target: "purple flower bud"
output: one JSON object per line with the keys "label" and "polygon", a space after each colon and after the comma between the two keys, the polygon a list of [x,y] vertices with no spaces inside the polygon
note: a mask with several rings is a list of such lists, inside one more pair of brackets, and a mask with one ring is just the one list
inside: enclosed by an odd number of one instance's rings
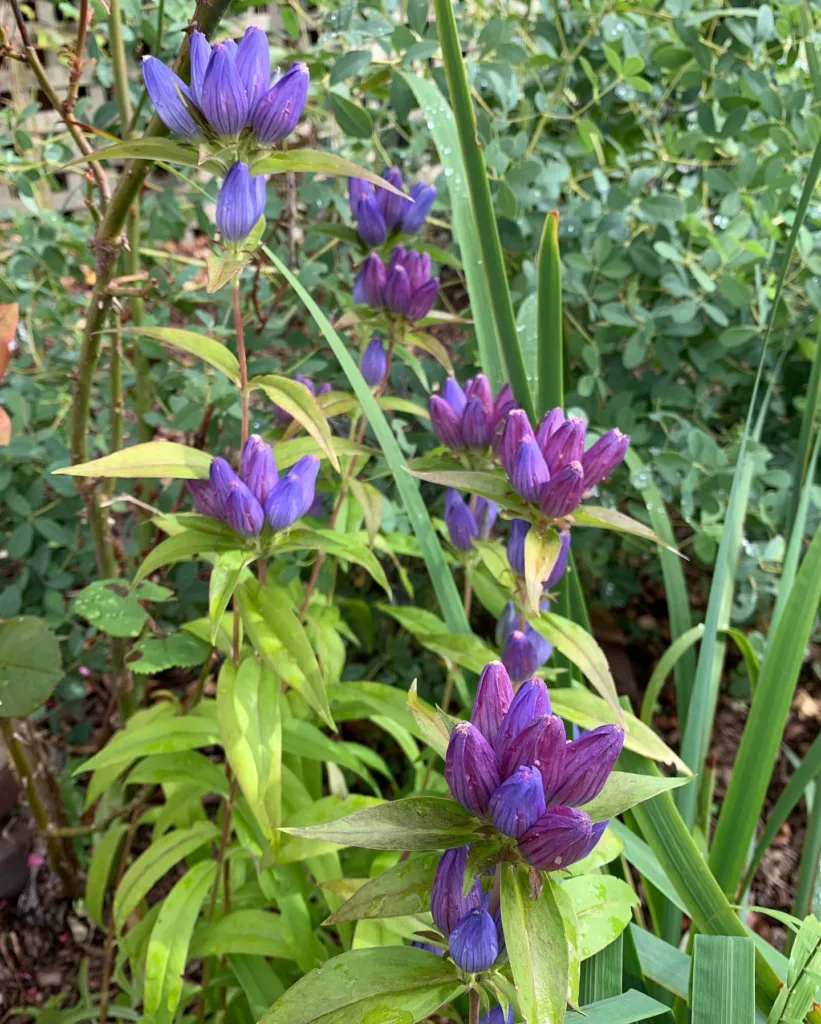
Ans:
{"label": "purple flower bud", "polygon": [[461,721],[454,728],[450,736],[446,757],[445,777],[454,797],[463,807],[477,815],[484,815],[487,811],[490,798],[500,783],[499,765],[493,750],[481,732],[468,722]]}
{"label": "purple flower bud", "polygon": [[436,394],[429,398],[429,410],[433,429],[440,443],[453,450],[460,450],[463,446],[463,442],[461,430],[461,418],[445,400]]}
{"label": "purple flower bud", "polygon": [[528,521],[520,519],[512,519],[507,547],[507,555],[510,566],[515,574],[523,576],[525,571],[524,558],[525,541],[531,525]]}
{"label": "purple flower bud", "polygon": [[248,98],[249,113],[253,112],[260,97],[269,86],[271,75],[269,46],[267,36],[262,30],[254,26],[249,26],[238,46],[235,58],[235,66]]}
{"label": "purple flower bud", "polygon": [[445,382],[442,391],[442,398],[460,418],[466,410],[467,400],[465,393],[455,377],[449,376]]}
{"label": "purple flower bud", "polygon": [[500,391],[494,402],[493,417],[494,427],[497,427],[506,420],[508,416],[516,407],[516,403],[512,393],[512,389],[509,383],[506,383]]}
{"label": "purple flower bud", "polygon": [[414,292],[426,285],[431,280],[431,259],[428,253],[411,250],[406,253],[403,264],[408,275],[411,291]]}
{"label": "purple flower bud", "polygon": [[572,807],[560,806],[548,810],[519,840],[519,851],[527,862],[540,870],[554,870],[567,867],[581,858],[591,838],[592,827],[589,815]]}
{"label": "purple flower bud", "polygon": [[296,127],[302,114],[307,98],[310,80],[307,64],[298,61],[272,87],[262,94],[253,112],[252,125],[256,141],[264,146],[268,146],[287,137]]}
{"label": "purple flower bud", "polygon": [[473,549],[473,542],[478,536],[478,528],[474,515],[469,506],[462,498],[457,491],[447,487],[445,495],[445,519],[452,542],[459,550],[467,551]]}
{"label": "purple flower bud", "polygon": [[244,126],[248,117],[250,106],[244,85],[237,70],[234,59],[225,43],[217,43],[212,48],[212,52],[200,91],[200,107],[208,122],[218,135],[230,138],[236,137]]}
{"label": "purple flower bud", "polygon": [[450,934],[449,949],[451,958],[461,969],[469,973],[476,973],[489,969],[495,961],[498,955],[499,947],[496,924],[490,914],[482,908],[475,908],[457,923]]}
{"label": "purple flower bud", "polygon": [[468,380],[465,386],[465,394],[468,399],[477,399],[481,402],[487,413],[488,420],[492,422],[494,418],[494,405],[492,391],[488,378],[484,374],[480,373],[474,378]]}
{"label": "purple flower bud", "polygon": [[537,677],[529,679],[520,686],[515,695],[499,731],[494,747],[498,757],[503,757],[507,747],[524,729],[531,721],[538,717],[551,714],[550,700],[544,681]]}
{"label": "purple flower bud", "polygon": [[569,556],[570,542],[570,531],[566,530],[560,533],[561,549],[556,562],[548,578],[544,583],[544,588],[549,589],[556,586],[563,576],[567,568]]}
{"label": "purple flower bud", "polygon": [[519,443],[513,462],[510,480],[515,490],[527,501],[538,501],[542,489],[550,479],[548,468],[533,435],[526,435]]}
{"label": "purple flower bud", "polygon": [[604,821],[592,824],[590,839],[581,852],[579,859],[582,859],[590,854],[596,846],[601,838],[609,823],[609,819]]}
{"label": "purple flower bud", "polygon": [[581,501],[584,488],[584,478],[581,462],[574,461],[565,466],[542,489],[540,497],[540,508],[546,516],[557,518],[563,517],[569,514],[578,506]]}
{"label": "purple flower bud", "polygon": [[537,769],[541,774],[540,780],[544,788],[544,778],[554,789],[561,778],[565,757],[566,740],[564,726],[560,718],[554,715],[542,715],[532,720],[507,746],[501,758],[501,773],[503,778],[509,778],[517,768],[526,765]]}
{"label": "purple flower bud", "polygon": [[301,458],[286,475],[279,480],[272,489],[265,504],[265,512],[269,523],[274,530],[281,530],[290,526],[310,509],[315,497],[315,485],[320,463],[316,456],[308,455]]}
{"label": "purple flower bud", "polygon": [[462,420],[462,430],[465,443],[469,448],[481,449],[486,448],[492,441],[493,434],[489,415],[481,399],[474,397],[468,401]]}
{"label": "purple flower bud", "polygon": [[514,698],[514,693],[510,678],[503,664],[498,661],[487,663],[480,676],[470,721],[484,736],[491,746],[495,745],[499,730]]}
{"label": "purple flower bud", "polygon": [[316,393],[317,395],[321,395],[329,393],[333,391],[333,387],[330,382],[326,382],[321,385]]}
{"label": "purple flower bud", "polygon": [[222,519],[222,508],[209,481],[192,479],[183,481],[191,496],[197,511],[204,515],[218,519]]}
{"label": "purple flower bud", "polygon": [[401,213],[401,226],[403,233],[414,234],[421,230],[437,195],[437,189],[433,186],[422,183],[418,183],[411,188],[410,196],[414,203],[404,203]]}
{"label": "purple flower bud", "polygon": [[528,418],[524,410],[514,409],[508,414],[502,435],[500,449],[500,459],[503,467],[509,478],[512,473],[514,460],[521,440],[528,436],[532,436],[532,432]]}
{"label": "purple flower bud", "polygon": [[581,806],[592,800],[600,793],[615,765],[624,743],[624,730],[616,725],[604,725],[590,731],[578,739],[567,744],[564,767],[561,779],[555,788],[546,792],[549,805],[559,805]]}
{"label": "purple flower bud", "polygon": [[536,433],[536,440],[544,454],[547,442],[565,421],[564,411],[559,407],[555,407],[544,414],[538,426]]}
{"label": "purple flower bud", "polygon": [[[401,220],[406,208],[412,205],[407,199],[380,187],[377,194],[377,200],[381,215],[388,230],[392,230]],[[400,169],[396,167],[390,167],[383,173],[383,178],[396,188],[403,192],[403,177]]]}
{"label": "purple flower bud", "polygon": [[497,621],[495,633],[495,638],[496,646],[503,649],[512,631],[517,628],[518,622],[518,616],[513,601],[508,601],[501,615]]}
{"label": "purple flower bud", "polygon": [[375,387],[382,383],[387,371],[387,355],[382,337],[374,336],[369,343],[364,352],[360,361],[360,368],[363,378],[370,387]]}
{"label": "purple flower bud", "polygon": [[240,469],[240,477],[263,507],[270,492],[278,479],[278,474],[274,454],[270,446],[258,435],[251,435],[246,441],[242,451]]}
{"label": "purple flower bud", "polygon": [[585,490],[589,490],[608,476],[623,460],[630,443],[630,437],[617,429],[612,429],[606,433],[583,454],[581,461],[584,474],[584,484]]}
{"label": "purple flower bud", "polygon": [[487,540],[498,516],[498,504],[483,497],[479,497],[476,504],[475,516],[479,533],[479,540]]}
{"label": "purple flower bud", "polygon": [[570,417],[548,438],[542,450],[543,454],[551,475],[555,475],[565,466],[571,462],[580,461],[583,455],[586,432],[585,421],[578,417]]}
{"label": "purple flower bud", "polygon": [[436,870],[431,895],[431,911],[435,924],[447,938],[457,923],[473,909],[479,907],[481,903],[482,891],[478,876],[467,896],[463,894],[464,876],[470,848],[469,845],[447,850],[442,854]]}
{"label": "purple flower bud", "polygon": [[530,643],[525,632],[515,629],[509,635],[502,654],[502,660],[510,675],[513,682],[518,683],[531,676],[539,668],[537,653]]}
{"label": "purple flower bud", "polygon": [[435,303],[439,290],[439,278],[432,278],[412,293],[406,316],[409,321],[415,322],[427,316]]}
{"label": "purple flower bud", "polygon": [[387,227],[374,195],[361,193],[358,199],[356,217],[358,234],[365,244],[373,247],[380,246],[385,240],[387,236]]}
{"label": "purple flower bud", "polygon": [[[537,668],[544,664],[552,654],[553,647],[532,625],[527,624],[525,631],[525,635],[534,653],[534,657]],[[546,602],[541,605],[544,610],[549,610],[549,606],[545,609]]]}
{"label": "purple flower bud", "polygon": [[246,238],[264,212],[265,200],[265,176],[250,176],[248,165],[238,161],[228,172],[219,191],[216,210],[216,224],[225,239],[235,242]]}
{"label": "purple flower bud", "polygon": [[316,389],[314,383],[311,378],[301,374],[295,374],[293,379],[303,385],[309,392],[312,396],[316,397]]}
{"label": "purple flower bud", "polygon": [[411,300],[411,291],[407,273],[404,266],[398,265],[388,271],[384,291],[385,304],[393,312],[403,315],[407,313]]}
{"label": "purple flower bud", "polygon": [[529,766],[521,766],[512,773],[493,794],[490,803],[490,811],[494,825],[503,834],[517,838],[524,834],[545,812],[545,802],[541,776],[538,770]]}
{"label": "purple flower bud", "polygon": [[390,257],[387,269],[390,270],[397,266],[404,265],[407,258],[408,252],[404,246],[400,245],[396,245],[393,249]]}
{"label": "purple flower bud", "polygon": [[478,1024],[514,1024],[514,1013],[512,1004],[509,1004],[507,1014],[505,1014],[500,1005],[496,1006],[487,1013],[480,1017]]}
{"label": "purple flower bud", "polygon": [[173,71],[157,58],[147,55],[142,62],[143,76],[147,90],[159,117],[170,131],[187,138],[195,136],[198,132],[198,127],[188,110],[182,97],[191,95],[189,88]]}
{"label": "purple flower bud", "polygon": [[211,46],[202,32],[194,30],[189,37],[190,81],[190,89],[193,102],[199,107],[202,84],[211,54]]}
{"label": "purple flower bud", "polygon": [[259,502],[246,485],[237,477],[232,483],[225,498],[223,513],[225,521],[235,532],[243,536],[257,536],[261,531],[265,521],[265,517],[263,509]]}
{"label": "purple flower bud", "polygon": [[371,253],[364,261],[360,268],[355,281],[353,295],[354,303],[368,305],[376,309],[384,307],[384,291],[387,274],[385,266],[380,256],[376,253]]}
{"label": "purple flower bud", "polygon": [[223,514],[224,505],[234,481],[238,479],[235,473],[226,460],[220,457],[216,457],[211,461],[209,472],[210,486],[217,506],[220,510],[220,518]]}
{"label": "purple flower bud", "polygon": [[236,41],[227,37],[221,42],[225,49],[231,56],[232,60],[236,60],[236,54],[238,49],[238,45]]}

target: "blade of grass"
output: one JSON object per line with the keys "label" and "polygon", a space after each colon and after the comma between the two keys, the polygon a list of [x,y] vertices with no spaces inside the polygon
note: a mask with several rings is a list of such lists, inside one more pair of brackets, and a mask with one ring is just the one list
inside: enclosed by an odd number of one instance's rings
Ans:
{"label": "blade of grass", "polygon": [[818,797],[818,785],[816,785],[813,807],[809,815],[800,865],[795,905],[795,915],[803,917],[810,914],[821,915],[821,801]]}
{"label": "blade of grass", "polygon": [[305,305],[331,348],[360,402],[388,463],[418,541],[448,629],[455,633],[471,633],[470,626],[464,612],[460,595],[447,564],[417,482],[407,471],[406,463],[390,425],[372,394],[348,348],[336,332],[322,311],[301,283],[267,246],[262,246],[263,252],[291,286]]}
{"label": "blade of grass", "polygon": [[674,669],[685,653],[689,651],[699,642],[704,632],[704,624],[698,624],[676,638],[670,646],[664,653],[654,669],[643,696],[640,716],[642,721],[650,725],[658,696],[669,673]]}
{"label": "blade of grass", "polygon": [[697,935],[695,939],[692,968],[691,1024],[755,1024],[754,988],[755,950],[752,939],[738,937]]}
{"label": "blade of grass", "polygon": [[538,365],[536,415],[541,417],[549,408],[563,405],[563,374],[562,287],[561,266],[558,237],[559,213],[554,210],[547,213],[540,245],[538,261]]}
{"label": "blade of grass", "polygon": [[816,348],[806,393],[799,437],[793,465],[789,504],[786,522],[785,535],[791,539],[801,500],[803,480],[813,480],[813,475],[808,464],[811,460],[810,451],[813,432],[816,427],[819,401],[821,394],[821,317],[816,339]]}
{"label": "blade of grass", "polygon": [[482,262],[496,333],[496,345],[502,355],[507,375],[517,401],[535,425],[535,410],[518,336],[498,228],[485,164],[478,137],[478,130],[455,17],[451,0],[434,0],[434,9],[451,103],[456,123]]}
{"label": "blade of grass", "polygon": [[623,991],[622,980],[623,956],[623,938],[620,934],[617,939],[593,956],[582,961],[579,995],[579,1004],[583,1006],[620,995]]}

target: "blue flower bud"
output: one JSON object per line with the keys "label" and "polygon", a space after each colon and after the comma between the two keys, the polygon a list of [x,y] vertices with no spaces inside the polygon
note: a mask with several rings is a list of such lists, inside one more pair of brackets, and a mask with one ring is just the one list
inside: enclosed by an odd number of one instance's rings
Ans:
{"label": "blue flower bud", "polygon": [[410,196],[414,203],[405,203],[401,212],[401,228],[404,233],[414,234],[421,230],[437,195],[437,189],[433,186],[422,183],[418,183],[411,188]]}
{"label": "blue flower bud", "polygon": [[234,481],[238,479],[235,473],[226,460],[220,457],[216,457],[211,461],[209,472],[210,486],[217,506],[220,510],[220,518],[223,514],[224,505]]}
{"label": "blue flower bud", "polygon": [[316,388],[312,379],[301,374],[294,374],[294,380],[304,386],[312,396],[316,397]]}
{"label": "blue flower bud", "polygon": [[213,45],[211,57],[200,89],[200,106],[204,115],[211,126],[219,135],[228,138],[235,138],[245,125],[250,109],[248,96],[235,64],[234,58],[224,42]]}
{"label": "blue flower bud", "polygon": [[446,850],[442,855],[436,870],[431,895],[431,912],[435,923],[444,936],[448,937],[457,923],[473,909],[481,906],[482,888],[477,876],[468,894],[463,895],[464,878],[470,847],[466,845],[461,847]]}
{"label": "blue flower bud", "polygon": [[450,736],[446,757],[445,777],[454,797],[463,807],[477,815],[484,815],[487,811],[490,798],[500,783],[499,765],[493,750],[481,732],[470,723],[461,721],[454,728]]}
{"label": "blue flower bud", "polygon": [[294,64],[272,87],[262,94],[254,110],[251,123],[256,141],[263,146],[269,146],[285,138],[294,131],[302,115],[307,98],[310,82],[310,77],[307,65],[303,61]]}
{"label": "blue flower bud", "polygon": [[524,834],[545,812],[545,802],[541,776],[538,770],[530,766],[521,766],[512,773],[493,794],[489,807],[494,826],[503,834],[517,838]]}
{"label": "blue flower bud", "polygon": [[502,653],[502,660],[514,683],[519,683],[531,676],[539,667],[537,655],[525,632],[515,628],[509,635]]}
{"label": "blue flower bud", "polygon": [[544,414],[538,425],[536,432],[536,439],[543,453],[547,442],[553,435],[565,422],[565,416],[563,410],[559,407],[555,407]]}
{"label": "blue flower bud", "polygon": [[449,947],[450,956],[461,969],[469,973],[476,973],[489,969],[495,961],[498,955],[499,947],[496,924],[490,914],[482,908],[475,908],[459,921],[450,934]]}
{"label": "blue flower bud", "polygon": [[222,508],[209,481],[192,479],[183,481],[194,502],[195,507],[201,514],[218,519],[222,518]]}
{"label": "blue flower bud", "polygon": [[479,497],[476,504],[475,516],[479,533],[479,540],[487,540],[498,516],[498,504],[483,497]]}
{"label": "blue flower bud", "polygon": [[596,797],[602,790],[621,752],[624,741],[624,730],[616,725],[604,725],[590,731],[578,739],[567,744],[562,775],[555,787],[546,790],[548,805],[559,805],[582,806]]}
{"label": "blue flower bud", "polygon": [[258,435],[251,435],[246,441],[242,451],[240,467],[240,477],[263,507],[270,493],[278,479],[278,474],[274,454],[270,446]]}
{"label": "blue flower bud", "polygon": [[230,169],[223,182],[218,195],[216,211],[216,220],[217,226],[225,239],[234,242],[240,241],[246,238],[264,212],[265,202],[265,178],[261,175],[252,177],[246,164],[239,161]]}
{"label": "blue flower bud", "polygon": [[315,497],[315,483],[319,468],[319,460],[316,456],[308,455],[300,459],[285,476],[280,479],[271,490],[265,505],[265,512],[270,526],[276,530],[286,529],[310,509]]}
{"label": "blue flower bud", "polygon": [[524,553],[526,537],[532,525],[528,521],[514,518],[511,522],[510,533],[507,546],[507,555],[510,566],[514,573],[521,576],[525,574]]}
{"label": "blue flower bud", "polygon": [[566,740],[564,726],[560,718],[554,715],[540,715],[532,720],[506,747],[500,759],[501,774],[503,779],[507,778],[519,767],[523,765],[535,768],[541,773],[543,789],[545,777],[553,791],[561,778],[565,759]]}
{"label": "blue flower bud", "polygon": [[263,508],[247,486],[237,478],[232,484],[224,501],[224,518],[228,525],[237,533],[243,536],[257,536],[261,531],[265,521]]}
{"label": "blue flower bud", "polygon": [[591,839],[592,825],[589,816],[584,812],[571,807],[559,806],[548,810],[518,841],[519,852],[529,864],[541,870],[556,870],[567,867],[581,858]]}
{"label": "blue flower bud", "polygon": [[380,246],[385,240],[387,236],[387,228],[371,185],[369,194],[364,192],[358,197],[356,216],[358,233],[365,244],[372,247]]}
{"label": "blue flower bud", "polygon": [[412,940],[410,944],[412,947],[419,948],[432,953],[440,957],[444,956],[444,950],[440,947],[433,944],[415,940]]}
{"label": "blue flower bud", "polygon": [[461,418],[445,400],[436,394],[429,398],[429,409],[433,430],[441,444],[453,450],[460,450],[463,446],[463,442],[461,430]]}
{"label": "blue flower bud", "polygon": [[378,386],[383,380],[387,371],[387,355],[382,337],[374,336],[366,348],[360,360],[360,370],[367,384],[372,387]]}
{"label": "blue flower bud", "polygon": [[442,397],[444,400],[459,417],[462,417],[466,409],[467,399],[464,391],[456,379],[450,375],[446,380],[442,389]]}
{"label": "blue flower bud", "polygon": [[[384,188],[379,188],[377,194],[379,209],[388,230],[392,230],[401,220],[406,208],[413,206],[404,196],[397,195]],[[403,177],[400,169],[396,167],[390,167],[383,173],[383,178],[396,188],[403,192]]]}
{"label": "blue flower bud", "polygon": [[513,600],[507,602],[503,611],[497,622],[495,633],[495,641],[497,647],[504,649],[508,639],[513,630],[517,628],[518,624],[518,615]]}
{"label": "blue flower bud", "polygon": [[481,399],[474,397],[468,401],[462,420],[462,430],[465,443],[469,448],[481,449],[485,448],[491,443],[493,432],[490,417]]}
{"label": "blue flower bud", "polygon": [[514,1024],[514,1013],[512,1004],[509,1004],[507,1013],[505,1014],[500,1005],[496,1006],[487,1013],[480,1017],[478,1024]]}
{"label": "blue flower bud", "polygon": [[355,281],[353,294],[354,302],[358,304],[368,305],[377,309],[384,307],[384,291],[387,275],[385,266],[380,256],[376,253],[371,253],[364,261],[360,268]]}
{"label": "blue flower bud", "polygon": [[[552,653],[553,647],[533,626],[528,623],[525,629],[525,635],[533,651],[537,669],[541,666],[548,660]],[[544,602],[541,606],[543,610],[549,610],[549,607],[544,607],[548,602]]]}
{"label": "blue flower bud", "polygon": [[407,273],[412,293],[427,285],[431,278],[431,259],[428,253],[411,250],[406,253],[403,264]]}
{"label": "blue flower bud", "polygon": [[567,568],[569,556],[570,544],[571,539],[569,529],[560,533],[561,549],[556,562],[548,578],[544,583],[544,588],[549,589],[555,587],[563,576]]}
{"label": "blue flower bud", "polygon": [[411,300],[411,291],[410,284],[406,270],[403,265],[397,265],[388,271],[384,291],[384,298],[386,306],[392,311],[401,315],[407,314]]}
{"label": "blue flower bud", "polygon": [[581,461],[584,474],[584,484],[585,490],[589,490],[608,476],[623,460],[630,443],[630,437],[617,429],[612,429],[606,433],[583,454]]}
{"label": "blue flower bud", "polygon": [[493,414],[494,428],[498,428],[501,424],[505,422],[508,416],[513,410],[517,408],[510,384],[506,383],[502,388],[494,401]]}
{"label": "blue flower bud", "polygon": [[194,30],[189,37],[190,81],[190,90],[193,101],[198,107],[200,103],[202,85],[209,60],[211,56],[212,48],[202,31]]}
{"label": "blue flower bud", "polygon": [[524,410],[514,409],[509,412],[506,418],[500,445],[500,460],[505,471],[510,479],[514,462],[520,441],[527,436],[532,436],[532,432],[527,415]]}
{"label": "blue flower bud", "polygon": [[514,698],[514,693],[510,678],[503,664],[498,661],[487,663],[480,676],[470,721],[484,736],[491,746],[495,745],[499,730]]}
{"label": "blue flower bud", "polygon": [[262,30],[254,26],[249,26],[239,44],[235,57],[235,66],[247,96],[249,108],[249,114],[253,112],[260,97],[269,87],[271,75],[269,46],[267,36]]}
{"label": "blue flower bud", "polygon": [[550,479],[548,468],[533,435],[526,435],[519,443],[513,462],[510,480],[515,490],[527,501],[538,501],[542,489]]}
{"label": "blue flower bud", "polygon": [[478,536],[478,528],[474,515],[469,506],[462,498],[457,491],[451,488],[447,488],[445,494],[445,520],[453,545],[460,550],[467,551],[473,549],[473,542]]}
{"label": "blue flower bud", "polygon": [[542,489],[539,501],[542,512],[548,517],[559,518],[569,515],[580,504],[585,485],[581,462],[574,461],[568,464],[554,476],[550,480]]}
{"label": "blue flower bud", "polygon": [[198,127],[188,110],[182,97],[191,95],[189,88],[169,67],[155,57],[148,56],[143,59],[142,68],[145,85],[159,117],[169,130],[186,138],[190,138],[198,134]]}
{"label": "blue flower bud", "polygon": [[604,832],[609,824],[609,819],[604,821],[592,824],[590,839],[582,850],[579,857],[580,860],[589,855],[593,850],[601,839]]}
{"label": "blue flower bud", "polygon": [[551,714],[550,700],[544,681],[537,677],[529,679],[520,686],[515,695],[499,731],[494,748],[498,758],[503,757],[507,747],[524,729],[532,721],[538,717]]}
{"label": "blue flower bud", "polygon": [[586,425],[583,419],[576,417],[569,417],[547,440],[542,450],[543,455],[551,475],[555,475],[565,466],[572,462],[581,460],[583,454],[586,434]]}
{"label": "blue flower bud", "polygon": [[415,322],[427,316],[435,303],[439,290],[439,278],[432,278],[412,293],[405,317],[411,322]]}

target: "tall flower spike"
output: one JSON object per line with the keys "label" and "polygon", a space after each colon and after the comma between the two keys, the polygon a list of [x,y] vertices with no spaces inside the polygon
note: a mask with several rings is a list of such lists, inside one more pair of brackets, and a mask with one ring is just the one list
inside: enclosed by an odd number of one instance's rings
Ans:
{"label": "tall flower spike", "polygon": [[510,480],[515,490],[527,501],[538,501],[542,488],[551,480],[547,465],[533,435],[526,435],[519,443],[513,462]]}
{"label": "tall flower spike", "polygon": [[556,870],[567,867],[578,860],[584,855],[592,836],[592,825],[589,816],[584,812],[571,807],[559,806],[548,810],[519,840],[519,852],[530,865],[542,870]]}
{"label": "tall flower spike", "polygon": [[310,83],[310,77],[307,65],[303,61],[294,64],[272,87],[262,94],[254,110],[251,123],[256,141],[263,146],[269,146],[285,138],[295,130],[304,110]]}
{"label": "tall flower spike", "polygon": [[480,675],[471,717],[472,722],[484,736],[492,747],[495,744],[499,730],[514,698],[514,693],[509,675],[501,662],[495,661],[487,664]]}
{"label": "tall flower spike", "polygon": [[615,765],[624,743],[624,730],[615,725],[603,725],[585,734],[578,739],[567,744],[563,771],[560,781],[551,789],[545,791],[549,805],[583,806],[600,793]]}
{"label": "tall flower spike", "polygon": [[375,387],[382,383],[387,371],[387,356],[383,339],[378,336],[374,336],[369,343],[364,352],[360,361],[360,370],[367,384],[371,387]]}
{"label": "tall flower spike", "polygon": [[554,790],[562,776],[562,771],[564,764],[566,743],[564,725],[559,717],[551,714],[539,716],[531,721],[506,747],[500,760],[502,778],[506,779],[522,765],[532,766],[540,771],[543,788],[546,780],[550,791]]}
{"label": "tall flower spike", "polygon": [[582,464],[577,461],[569,463],[556,474],[542,489],[539,500],[540,508],[547,517],[560,518],[568,515],[576,509],[581,501],[585,486]]}
{"label": "tall flower spike", "polygon": [[254,111],[258,100],[269,85],[271,76],[269,43],[265,32],[254,26],[249,26],[236,50],[235,65],[239,78],[245,89],[250,114]]}
{"label": "tall flower spike", "polygon": [[168,67],[160,60],[151,56],[143,57],[142,68],[146,88],[160,118],[169,130],[186,138],[194,137],[200,131],[186,106],[182,96],[191,96],[189,87]]}
{"label": "tall flower spike", "polygon": [[257,434],[249,436],[243,447],[240,468],[240,477],[263,507],[270,492],[278,480],[278,474],[274,454],[270,446]]}
{"label": "tall flower spike", "polygon": [[589,490],[608,476],[621,462],[624,458],[630,443],[630,437],[616,428],[606,433],[583,454],[581,462],[584,474],[585,489]]}
{"label": "tall flower spike", "polygon": [[235,138],[243,128],[248,117],[250,106],[245,88],[236,66],[234,57],[225,43],[218,43],[212,49],[211,57],[202,83],[200,95],[200,105],[203,113],[209,123],[218,135],[228,138]]}
{"label": "tall flower spike", "polygon": [[503,834],[517,838],[524,834],[545,812],[545,802],[542,781],[539,771],[534,767],[523,765],[516,769],[494,793],[490,802],[490,812],[495,827]]}
{"label": "tall flower spike", "polygon": [[414,234],[421,230],[437,196],[437,190],[434,186],[418,183],[411,188],[410,196],[414,203],[404,202],[401,214],[401,230],[408,234]]}
{"label": "tall flower spike", "polygon": [[450,934],[449,951],[452,959],[461,969],[469,973],[476,973],[489,969],[495,961],[498,955],[499,947],[496,924],[490,914],[482,908],[475,908],[459,921]]}
{"label": "tall flower spike", "polygon": [[446,757],[445,777],[455,799],[474,814],[483,815],[487,812],[490,798],[500,783],[499,765],[492,748],[479,730],[469,723],[462,721],[455,726],[450,736]]}
{"label": "tall flower spike", "polygon": [[475,517],[468,504],[457,491],[451,488],[447,488],[445,494],[445,520],[452,542],[457,549],[467,551],[473,549],[473,542],[478,536],[478,528]]}
{"label": "tall flower spike", "polygon": [[551,711],[550,699],[544,681],[537,677],[523,682],[516,693],[499,731],[494,748],[498,757],[502,757],[507,747],[532,720],[542,715],[549,715]]}
{"label": "tall flower spike", "polygon": [[463,883],[470,847],[466,846],[446,850],[442,855],[436,870],[431,895],[431,912],[437,928],[447,937],[458,922],[473,909],[480,906],[482,893],[480,881],[476,878],[468,894],[463,894]]}
{"label": "tall flower spike", "polygon": [[223,237],[232,242],[237,242],[246,238],[264,212],[265,200],[265,176],[250,176],[248,165],[239,161],[230,169],[223,182],[218,195],[216,213],[216,223]]}

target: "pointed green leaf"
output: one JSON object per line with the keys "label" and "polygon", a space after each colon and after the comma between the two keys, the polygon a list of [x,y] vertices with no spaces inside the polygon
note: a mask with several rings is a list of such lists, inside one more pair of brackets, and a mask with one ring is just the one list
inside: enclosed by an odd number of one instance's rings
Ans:
{"label": "pointed green leaf", "polygon": [[438,851],[411,856],[368,881],[323,923],[328,926],[345,921],[412,915],[425,912],[430,908],[430,897],[435,871],[441,856]]}
{"label": "pointed green leaf", "polygon": [[339,470],[339,464],[327,421],[319,407],[314,396],[300,382],[276,375],[266,375],[252,379],[248,384],[248,389],[261,388],[272,401],[286,411],[303,426],[325,452],[334,469]]}
{"label": "pointed green leaf", "polygon": [[600,794],[582,808],[591,818],[592,822],[599,822],[615,817],[639,803],[651,799],[661,793],[693,781],[693,777],[668,778],[616,772],[612,772]]}
{"label": "pointed green leaf", "polygon": [[346,177],[356,177],[363,178],[377,186],[395,194],[404,196],[403,192],[375,173],[333,153],[302,148],[274,154],[263,158],[252,165],[250,170],[252,175],[267,174],[280,174],[290,171],[306,173],[316,173]]}
{"label": "pointed green leaf", "polygon": [[32,616],[17,616],[0,624],[0,717],[24,717],[32,713],[48,699],[63,676],[62,660],[57,637],[42,619]]}
{"label": "pointed green leaf", "polygon": [[170,441],[155,441],[133,446],[89,462],[60,468],[53,471],[54,475],[98,477],[140,478],[153,477],[183,479],[207,479],[212,458],[208,453]]}
{"label": "pointed green leaf", "polygon": [[237,359],[225,345],[205,335],[177,328],[141,326],[124,329],[124,334],[151,338],[165,345],[191,354],[219,370],[239,386],[240,381],[239,364]]}
{"label": "pointed green leaf", "polygon": [[544,581],[548,579],[558,559],[561,549],[561,540],[556,530],[549,529],[542,533],[533,528],[528,531],[525,542],[524,558],[525,566],[525,579],[528,602],[534,613],[539,613]]}
{"label": "pointed green leaf", "polygon": [[594,688],[611,705],[620,721],[622,715],[615,684],[604,653],[594,638],[580,626],[571,620],[549,612],[543,612],[539,615],[528,616],[531,625],[562,654],[579,668]]}

